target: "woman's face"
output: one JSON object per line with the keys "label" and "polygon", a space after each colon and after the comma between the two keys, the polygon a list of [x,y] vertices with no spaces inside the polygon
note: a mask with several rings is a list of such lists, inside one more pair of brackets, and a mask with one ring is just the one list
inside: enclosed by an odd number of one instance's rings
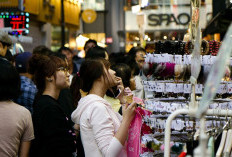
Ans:
{"label": "woman's face", "polygon": [[67,68],[63,67],[60,67],[56,72],[56,86],[60,89],[68,88],[70,86],[70,82],[69,77],[70,75]]}
{"label": "woman's face", "polygon": [[118,80],[115,74],[117,73],[113,70],[109,68],[108,71],[106,68],[105,70],[106,76],[105,81],[109,83],[108,86],[109,84],[109,88],[112,87],[116,86],[117,84],[118,86]]}

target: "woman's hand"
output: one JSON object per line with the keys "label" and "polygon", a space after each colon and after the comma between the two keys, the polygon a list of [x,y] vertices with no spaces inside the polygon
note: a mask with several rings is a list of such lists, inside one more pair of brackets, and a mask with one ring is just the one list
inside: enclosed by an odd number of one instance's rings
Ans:
{"label": "woman's hand", "polygon": [[124,120],[130,123],[133,119],[135,115],[136,104],[138,103],[134,102],[130,104],[126,104],[122,107],[123,113],[123,120]]}
{"label": "woman's hand", "polygon": [[124,86],[121,78],[119,77],[115,78],[117,79],[117,85],[118,83],[117,88],[117,89],[121,91],[120,92],[116,97],[118,99],[119,99],[121,104],[124,104],[125,103],[124,96]]}

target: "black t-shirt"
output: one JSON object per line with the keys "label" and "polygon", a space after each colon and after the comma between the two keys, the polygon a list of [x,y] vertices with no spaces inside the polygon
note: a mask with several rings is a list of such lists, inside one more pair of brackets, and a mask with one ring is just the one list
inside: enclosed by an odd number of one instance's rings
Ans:
{"label": "black t-shirt", "polygon": [[39,97],[39,99],[35,102],[36,104],[34,105],[33,122],[35,135],[35,139],[32,143],[31,154],[31,156],[36,157],[71,157],[74,152],[76,152],[76,145],[75,147],[76,139],[75,134],[72,128],[71,121],[65,113],[58,102],[58,101],[51,97],[47,95],[43,95]]}

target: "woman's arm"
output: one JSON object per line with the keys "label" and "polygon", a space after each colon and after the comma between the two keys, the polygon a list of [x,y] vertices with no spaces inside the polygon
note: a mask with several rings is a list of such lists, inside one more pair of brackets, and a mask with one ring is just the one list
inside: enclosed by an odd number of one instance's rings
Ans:
{"label": "woman's arm", "polygon": [[127,103],[124,108],[125,108],[123,112],[123,119],[119,129],[115,135],[115,137],[119,140],[122,145],[124,145],[126,140],[127,140],[128,132],[130,124],[133,119],[135,115],[136,102],[135,104],[135,102],[129,105]]}
{"label": "woman's arm", "polygon": [[21,142],[21,144],[19,150],[19,154],[18,152],[19,156],[20,157],[29,157],[29,153],[30,147],[31,142],[29,141],[25,141]]}
{"label": "woman's arm", "polygon": [[119,128],[115,134],[115,128],[112,117],[105,107],[105,105],[99,104],[97,104],[93,105],[92,112],[90,112],[90,123],[92,127],[94,135],[94,138],[99,148],[103,155],[103,156],[110,157],[116,157],[121,151],[126,140],[127,139],[129,126],[135,114],[135,103],[134,103],[129,106],[128,105],[124,106],[126,107],[122,122]]}

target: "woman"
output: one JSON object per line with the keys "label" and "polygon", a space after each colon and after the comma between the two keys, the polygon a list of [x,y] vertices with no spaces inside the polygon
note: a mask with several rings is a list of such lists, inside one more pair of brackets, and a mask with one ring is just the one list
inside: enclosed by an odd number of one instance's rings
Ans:
{"label": "woman", "polygon": [[[121,79],[115,76],[115,72],[110,69],[109,62],[104,59],[88,59],[82,63],[79,74],[80,74],[80,78],[81,88],[84,92],[88,92],[88,95],[80,99],[76,110],[72,114],[72,119],[75,123],[80,125],[81,138],[83,144],[86,157],[99,157],[104,156],[109,157],[114,156],[118,156],[122,157],[127,156],[124,147],[127,138],[129,125],[133,118],[135,114],[135,103],[130,104],[129,107],[126,103],[122,118],[118,113],[114,112],[110,104],[105,100],[103,98],[106,93],[108,89],[121,84]],[[76,89],[79,95],[80,95],[79,89]]]}
{"label": "woman", "polygon": [[122,80],[123,87],[126,89],[120,92],[124,92],[121,98],[119,97],[116,98],[114,93],[113,95],[112,92],[113,91],[108,90],[104,98],[105,99],[110,103],[112,107],[115,112],[120,112],[118,113],[122,114],[121,109],[122,109],[121,104],[126,102],[126,98],[128,95],[132,95],[131,89],[132,90],[136,89],[135,88],[135,81],[133,75],[131,74],[131,70],[129,66],[123,63],[119,63],[114,65],[110,68],[116,72],[116,76],[121,78]]}
{"label": "woman", "polygon": [[32,139],[34,139],[34,134],[32,121],[30,112],[24,107],[13,102],[12,99],[16,99],[20,94],[20,77],[16,69],[6,60],[0,58],[0,115],[0,157],[28,157],[29,153],[30,145]]}
{"label": "woman", "polygon": [[35,132],[35,139],[32,144],[31,156],[36,157],[52,157],[72,157],[76,150],[75,145],[75,137],[70,120],[60,105],[57,100],[59,96],[61,90],[69,86],[69,74],[67,68],[67,64],[62,59],[55,56],[34,55],[29,62],[30,66],[30,72],[34,74],[35,84],[37,85],[38,91],[34,104],[34,108],[33,121]]}

